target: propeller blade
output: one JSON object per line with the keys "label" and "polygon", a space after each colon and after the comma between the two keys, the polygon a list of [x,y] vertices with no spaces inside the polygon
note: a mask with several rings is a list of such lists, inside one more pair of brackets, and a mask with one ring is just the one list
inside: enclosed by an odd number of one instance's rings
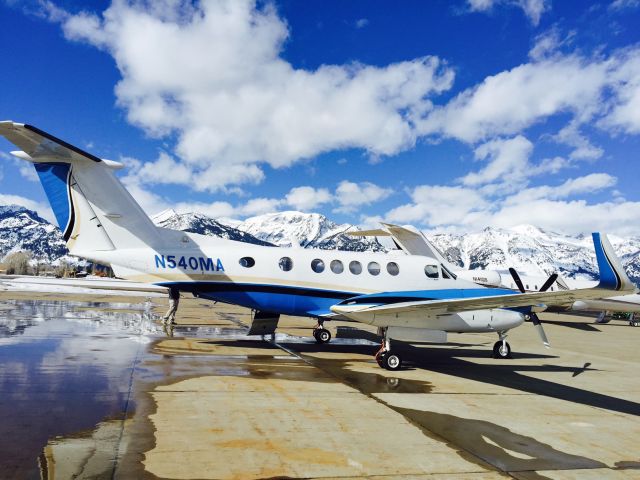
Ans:
{"label": "propeller blade", "polygon": [[539,290],[540,292],[544,292],[548,290],[549,287],[551,287],[558,277],[558,273],[553,273]]}
{"label": "propeller blade", "polygon": [[521,293],[525,293],[525,289],[523,284],[517,272],[514,268],[509,268],[509,271],[514,281]]}
{"label": "propeller blade", "polygon": [[541,322],[538,317],[536,313],[531,313],[530,318],[540,337],[543,343],[546,348],[550,348],[550,344],[545,333]]}

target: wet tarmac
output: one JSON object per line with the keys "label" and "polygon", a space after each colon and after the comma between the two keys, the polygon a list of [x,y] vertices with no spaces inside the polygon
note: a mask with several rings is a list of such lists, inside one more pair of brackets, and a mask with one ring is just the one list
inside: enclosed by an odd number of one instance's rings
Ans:
{"label": "wet tarmac", "polygon": [[590,318],[547,315],[545,327],[554,348],[543,349],[532,326],[526,324],[509,335],[515,359],[501,362],[490,358],[493,335],[451,335],[449,345],[400,345],[408,366],[398,373],[381,370],[372,358],[377,339],[370,328],[341,322],[330,326],[335,338],[329,345],[317,346],[310,338],[311,320],[285,316],[274,340],[244,336],[249,311],[190,298],[182,300],[176,329],[164,331],[158,319],[167,302],[160,298],[5,293],[0,308],[0,478],[234,478],[516,478],[520,479],[640,478],[640,378],[638,373],[640,330],[619,322],[595,326]]}

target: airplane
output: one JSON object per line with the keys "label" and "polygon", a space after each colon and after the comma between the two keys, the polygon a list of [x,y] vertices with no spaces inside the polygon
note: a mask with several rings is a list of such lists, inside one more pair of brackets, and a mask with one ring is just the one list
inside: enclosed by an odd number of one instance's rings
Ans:
{"label": "airplane", "polygon": [[[565,279],[555,273],[554,280],[546,285],[550,278],[528,275],[519,275],[515,269],[511,268],[505,271],[479,269],[465,270],[449,262],[442,252],[421,232],[416,229],[382,222],[382,227],[377,229],[347,232],[348,235],[356,237],[390,237],[393,242],[398,249],[408,255],[424,255],[433,257],[445,265],[459,277],[489,287],[509,288],[514,290],[518,290],[522,293],[560,289],[565,290],[583,288],[591,288],[597,286],[597,281]],[[547,306],[546,312],[553,313],[580,312],[600,312],[596,323],[608,323],[607,312],[622,312],[630,314],[628,321],[630,326],[640,327],[640,321],[635,319],[635,314],[640,313],[640,294],[628,294],[596,299],[586,299]]]}
{"label": "airplane", "polygon": [[0,134],[21,149],[11,154],[34,165],[71,255],[109,266],[119,278],[163,286],[210,300],[239,305],[254,310],[250,332],[274,332],[281,314],[315,318],[318,322],[312,333],[319,344],[332,339],[323,322],[333,319],[348,319],[380,327],[383,343],[374,357],[380,366],[389,370],[401,369],[402,359],[397,349],[393,350],[391,340],[422,342],[446,341],[447,332],[495,332],[499,337],[492,350],[495,358],[511,358],[511,348],[506,340],[509,331],[551,304],[598,298],[617,292],[635,292],[636,288],[627,277],[606,236],[594,232],[593,237],[601,280],[595,288],[551,292],[519,293],[509,289],[491,288],[460,278],[437,258],[421,255],[393,257],[383,253],[316,250],[262,246],[157,227],[116,177],[114,171],[124,167],[121,163],[100,158],[30,125],[6,121],[0,123]]}

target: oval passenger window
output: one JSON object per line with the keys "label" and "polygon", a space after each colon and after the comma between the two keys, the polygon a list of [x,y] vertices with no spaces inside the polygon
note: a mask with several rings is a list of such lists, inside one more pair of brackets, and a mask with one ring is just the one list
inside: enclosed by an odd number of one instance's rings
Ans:
{"label": "oval passenger window", "polygon": [[362,267],[360,262],[356,261],[351,261],[349,264],[349,269],[351,273],[355,275],[359,275],[362,271]]}
{"label": "oval passenger window", "polygon": [[250,268],[254,266],[255,264],[255,260],[251,257],[242,257],[239,261],[240,265],[246,268]]}
{"label": "oval passenger window", "polygon": [[279,261],[279,265],[280,269],[284,271],[288,271],[292,270],[293,266],[293,262],[291,258],[287,257],[282,257]]}
{"label": "oval passenger window", "polygon": [[339,274],[342,273],[344,269],[343,264],[340,260],[334,260],[330,262],[330,267],[333,273]]}
{"label": "oval passenger window", "polygon": [[368,270],[371,275],[377,276],[380,272],[380,265],[376,262],[370,262],[368,265]]}
{"label": "oval passenger window", "polygon": [[389,262],[387,265],[387,271],[390,275],[395,276],[399,274],[399,267],[397,263],[393,262]]}
{"label": "oval passenger window", "polygon": [[311,267],[314,272],[319,273],[323,272],[325,268],[325,265],[322,259],[314,259],[311,263]]}

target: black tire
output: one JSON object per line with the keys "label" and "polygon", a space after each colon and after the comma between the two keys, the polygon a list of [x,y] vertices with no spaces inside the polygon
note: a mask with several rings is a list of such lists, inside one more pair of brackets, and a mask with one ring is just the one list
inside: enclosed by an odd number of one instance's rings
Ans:
{"label": "black tire", "polygon": [[500,359],[512,359],[510,345],[505,341],[503,349],[503,341],[499,341],[494,344],[493,351],[493,358]]}
{"label": "black tire", "polygon": [[383,367],[384,368],[391,371],[395,371],[400,369],[402,365],[402,360],[400,356],[396,353],[390,351],[385,353],[382,359]]}
{"label": "black tire", "polygon": [[332,338],[331,334],[329,330],[322,328],[324,329],[315,329],[314,332],[314,336],[315,338],[317,343],[321,344],[328,343],[331,339]]}

